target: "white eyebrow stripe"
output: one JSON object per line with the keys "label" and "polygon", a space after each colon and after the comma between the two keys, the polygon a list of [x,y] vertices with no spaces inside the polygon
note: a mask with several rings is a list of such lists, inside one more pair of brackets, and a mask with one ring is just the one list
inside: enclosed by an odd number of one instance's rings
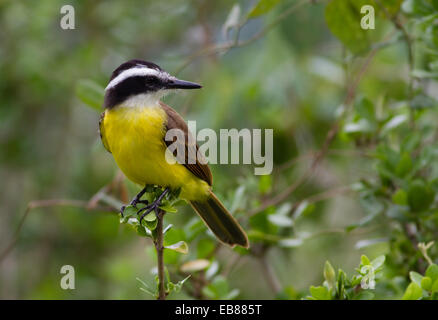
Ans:
{"label": "white eyebrow stripe", "polygon": [[162,78],[166,77],[168,75],[164,72],[153,69],[144,67],[136,67],[124,71],[112,80],[110,82],[105,89],[106,90],[112,88],[126,79],[131,77],[138,76],[149,76],[147,75],[156,76]]}

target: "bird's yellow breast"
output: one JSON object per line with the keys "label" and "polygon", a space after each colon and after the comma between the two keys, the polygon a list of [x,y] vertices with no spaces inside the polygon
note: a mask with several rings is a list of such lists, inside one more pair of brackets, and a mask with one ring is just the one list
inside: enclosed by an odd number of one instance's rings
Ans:
{"label": "bird's yellow breast", "polygon": [[154,184],[166,187],[177,188],[181,187],[181,197],[187,200],[200,200],[208,195],[209,187],[207,183],[194,175],[184,166],[178,163],[172,164],[168,163],[165,156],[166,146],[164,140],[167,117],[165,112],[159,105],[135,107],[122,105],[106,111],[104,118],[104,132],[107,144],[117,164],[128,179],[142,186],[149,184]]}

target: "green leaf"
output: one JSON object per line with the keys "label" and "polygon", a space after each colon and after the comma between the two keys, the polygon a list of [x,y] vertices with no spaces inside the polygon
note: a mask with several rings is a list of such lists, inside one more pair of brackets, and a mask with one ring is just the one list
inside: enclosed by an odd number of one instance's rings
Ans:
{"label": "green leaf", "polygon": [[151,233],[145,226],[141,225],[137,225],[136,230],[138,235],[139,235],[143,237],[151,237]]}
{"label": "green leaf", "polygon": [[405,152],[406,153],[403,153],[395,169],[396,176],[403,177],[411,171],[413,167],[413,163],[411,157],[409,153]]}
{"label": "green leaf", "polygon": [[323,272],[325,280],[326,280],[328,285],[329,285],[329,288],[333,288],[335,285],[336,280],[336,276],[334,268],[332,266],[329,261],[326,261],[324,268],[324,272]]}
{"label": "green leaf", "polygon": [[390,131],[398,127],[402,124],[408,121],[408,116],[404,114],[403,114],[392,117],[388,122],[384,123],[386,124],[382,127],[381,134],[384,136]]}
{"label": "green leaf", "polygon": [[398,189],[392,196],[392,199],[393,203],[400,205],[407,205],[408,203],[408,196],[406,192],[402,189]]}
{"label": "green leaf", "polygon": [[268,220],[273,224],[280,227],[289,227],[293,226],[293,223],[292,219],[287,216],[280,214],[270,214],[272,215],[268,215]]}
{"label": "green leaf", "polygon": [[367,31],[361,28],[360,23],[362,16],[360,13],[360,8],[356,0],[332,0],[327,5],[325,11],[325,16],[326,22],[331,32],[354,54],[361,54],[368,50],[370,46],[370,42],[368,36]]}
{"label": "green leaf", "polygon": [[163,204],[165,205],[161,205],[158,207],[166,212],[171,213],[175,213],[179,210],[173,206],[169,204]]}
{"label": "green leaf", "polygon": [[424,277],[420,274],[414,271],[411,271],[409,274],[411,281],[415,283],[419,286],[421,286],[421,282],[423,278]]}
{"label": "green leaf", "polygon": [[303,201],[296,209],[293,215],[293,219],[297,219],[302,216],[306,216],[312,213],[315,209],[315,204],[311,203],[306,202],[308,201]]}
{"label": "green leaf", "polygon": [[371,260],[371,265],[376,269],[380,268],[384,264],[385,260],[385,256],[383,255],[380,256],[376,258],[372,261]]}
{"label": "green leaf", "polygon": [[362,255],[361,258],[361,264],[364,265],[371,265],[371,263],[368,257],[364,255]]}
{"label": "green leaf", "polygon": [[423,277],[423,279],[421,281],[421,288],[427,291],[429,291],[432,287],[432,285],[433,283],[431,278],[426,276],[427,277]]}
{"label": "green leaf", "polygon": [[311,286],[310,288],[310,292],[313,298],[317,299],[318,300],[331,300],[331,297],[329,292],[328,289],[322,286],[314,287],[316,286]]}
{"label": "green leaf", "polygon": [[[146,226],[148,229],[152,231],[156,229],[158,222],[158,220],[156,219],[152,221],[150,221],[143,219],[142,222],[142,224]],[[152,215],[154,215],[153,212]]]}
{"label": "green leaf", "polygon": [[132,216],[135,216],[138,210],[138,209],[131,205],[127,205],[129,206],[126,206],[124,211],[123,212],[123,216],[124,218],[128,218]]}
{"label": "green leaf", "polygon": [[437,106],[437,101],[431,97],[421,93],[417,95],[411,100],[411,108],[416,109],[421,109],[432,108],[436,106]]}
{"label": "green leaf", "polygon": [[177,285],[176,283],[175,286],[174,291],[177,292],[179,292],[181,289],[183,285],[191,276],[192,275],[188,275],[187,277],[182,280],[178,281]]}
{"label": "green leaf", "polygon": [[434,281],[432,285],[431,290],[433,293],[436,292],[438,292],[438,279]]}
{"label": "green leaf", "polygon": [[408,191],[408,202],[410,207],[412,211],[417,212],[427,210],[433,202],[435,194],[432,188],[431,188],[422,181],[420,180],[415,180],[410,184]]}
{"label": "green leaf", "polygon": [[75,90],[76,96],[84,103],[88,106],[98,111],[102,111],[102,108],[104,96],[104,88],[95,82],[91,80],[87,79],[82,79],[77,82]]}
{"label": "green leaf", "polygon": [[[203,292],[208,298],[213,299],[223,299],[228,296],[230,292],[228,283],[225,277],[218,275],[213,280],[209,285],[203,288]],[[235,293],[232,294],[235,295]]]}
{"label": "green leaf", "polygon": [[410,283],[405,292],[402,298],[402,300],[417,300],[421,298],[422,296],[422,289],[417,283],[413,282],[411,283]]}
{"label": "green leaf", "polygon": [[144,216],[143,221],[152,222],[153,222],[157,219],[156,215],[154,211],[151,212]]}
{"label": "green leaf", "polygon": [[368,99],[364,97],[362,97],[355,105],[356,112],[363,118],[369,121],[370,122],[375,122],[376,120],[374,108],[374,105],[371,100]]}
{"label": "green leaf", "polygon": [[431,278],[432,282],[436,282],[434,281],[438,280],[438,265],[434,264],[431,264],[427,269],[425,275],[426,276]]}
{"label": "green leaf", "polygon": [[165,246],[164,248],[175,251],[180,253],[187,254],[188,252],[188,247],[187,243],[183,241],[180,241],[176,243],[168,246]]}
{"label": "green leaf", "polygon": [[272,183],[272,176],[270,175],[261,175],[259,181],[258,189],[259,189],[260,194],[264,195],[265,194],[271,191]]}
{"label": "green leaf", "polygon": [[274,8],[281,0],[259,0],[259,1],[251,10],[248,15],[248,18],[255,18],[267,13],[268,12]]}

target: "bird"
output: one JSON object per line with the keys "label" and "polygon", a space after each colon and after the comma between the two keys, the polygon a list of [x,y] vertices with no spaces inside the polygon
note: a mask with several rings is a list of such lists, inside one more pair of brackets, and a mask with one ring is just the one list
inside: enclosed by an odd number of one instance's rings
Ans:
{"label": "bird", "polygon": [[[197,152],[198,146],[194,140],[184,119],[173,109],[160,100],[170,91],[203,88],[199,84],[178,79],[170,74],[154,63],[135,58],[123,63],[113,71],[105,90],[102,113],[99,122],[100,137],[104,146],[112,155],[117,165],[128,179],[143,188],[132,200],[129,205],[135,206],[140,203],[145,203],[148,210],[141,209],[136,213],[141,214],[140,223],[145,214],[157,209],[165,195],[173,190],[179,190],[179,197],[189,203],[207,226],[220,241],[231,247],[238,246],[249,248],[248,237],[240,225],[212,191],[212,174],[205,160]],[[171,129],[180,130],[184,138],[181,144],[185,151],[185,161],[168,161],[165,150],[176,140],[167,141],[166,134]],[[163,190],[160,196],[151,205],[140,198],[146,193],[148,185],[156,185]],[[195,153],[196,159],[187,158]],[[171,154],[177,158],[176,151]],[[122,216],[125,205],[121,209]]]}

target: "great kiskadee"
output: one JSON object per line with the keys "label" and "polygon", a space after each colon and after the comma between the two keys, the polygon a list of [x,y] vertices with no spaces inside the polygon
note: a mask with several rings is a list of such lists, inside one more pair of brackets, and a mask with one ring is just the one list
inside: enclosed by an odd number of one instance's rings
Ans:
{"label": "great kiskadee", "polygon": [[238,245],[247,248],[249,244],[246,234],[236,220],[221,203],[211,190],[212,182],[212,175],[208,165],[197,157],[196,161],[176,162],[171,162],[166,159],[166,149],[172,142],[165,139],[166,132],[171,129],[179,129],[185,137],[184,142],[185,154],[197,154],[198,147],[196,142],[190,143],[188,127],[182,117],[173,109],[159,100],[170,90],[179,89],[199,89],[201,85],[191,82],[180,80],[170,75],[154,63],[138,60],[130,60],[115,69],[105,90],[104,105],[104,111],[101,116],[99,124],[101,139],[105,147],[113,156],[117,164],[127,178],[144,188],[131,202],[133,206],[145,202],[140,199],[146,191],[146,186],[153,184],[161,187],[165,190],[155,203],[149,204],[144,214],[157,209],[163,197],[169,190],[180,189],[180,197],[189,202],[205,223],[220,241],[231,246]]}

